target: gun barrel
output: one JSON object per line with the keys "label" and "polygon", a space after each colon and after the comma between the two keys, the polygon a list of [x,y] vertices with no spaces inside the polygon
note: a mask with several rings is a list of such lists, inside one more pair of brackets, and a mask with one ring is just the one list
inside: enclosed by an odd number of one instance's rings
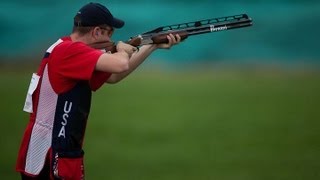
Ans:
{"label": "gun barrel", "polygon": [[247,19],[249,20],[245,20],[236,22],[228,22],[216,24],[210,24],[203,27],[195,28],[194,28],[187,30],[189,36],[193,35],[197,35],[199,34],[215,32],[232,29],[241,28],[245,27],[252,26],[252,21],[251,19]]}
{"label": "gun barrel", "polygon": [[179,34],[182,40],[186,39],[189,36],[221,31],[232,29],[247,27],[252,25],[252,19],[245,14],[230,16],[219,18],[215,18],[203,20],[187,23],[183,23],[174,25],[164,26],[160,27],[148,32],[139,35],[131,38],[131,39],[138,38],[141,40],[140,45],[151,44],[167,43],[168,41],[166,37],[169,34]]}

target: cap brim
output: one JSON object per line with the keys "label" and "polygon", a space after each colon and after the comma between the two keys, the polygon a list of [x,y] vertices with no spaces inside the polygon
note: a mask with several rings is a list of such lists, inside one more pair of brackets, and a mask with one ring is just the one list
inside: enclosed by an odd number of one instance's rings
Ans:
{"label": "cap brim", "polygon": [[125,24],[124,21],[117,18],[113,18],[113,22],[112,22],[111,26],[115,28],[122,28],[124,25]]}

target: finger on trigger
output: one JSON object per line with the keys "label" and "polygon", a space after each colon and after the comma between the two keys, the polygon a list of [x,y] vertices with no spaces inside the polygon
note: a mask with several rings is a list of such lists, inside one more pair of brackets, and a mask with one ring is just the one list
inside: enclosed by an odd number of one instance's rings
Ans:
{"label": "finger on trigger", "polygon": [[138,48],[137,47],[133,47],[132,50],[134,52],[138,51]]}

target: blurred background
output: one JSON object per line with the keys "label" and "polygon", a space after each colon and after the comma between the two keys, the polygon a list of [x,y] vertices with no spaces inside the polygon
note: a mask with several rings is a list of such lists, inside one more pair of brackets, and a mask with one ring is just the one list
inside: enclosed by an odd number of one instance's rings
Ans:
{"label": "blurred background", "polygon": [[[148,1],[111,0],[107,1],[97,1],[107,6],[116,17],[125,20],[126,24],[124,28],[116,30],[113,40],[124,41],[135,35],[151,30],[160,26],[246,13],[254,20],[252,27],[189,37],[186,41],[168,51],[164,50],[156,51],[139,69],[120,84],[106,86],[94,94],[84,147],[86,154],[85,162],[87,179],[149,179],[169,180],[174,179],[236,180],[279,179],[320,179],[320,157],[320,74],[319,70],[320,60],[319,44],[320,40],[320,2],[315,0],[214,0],[178,0]],[[36,71],[44,51],[59,38],[71,33],[74,15],[84,4],[91,1],[79,0],[75,1],[3,0],[0,4],[0,47],[1,113],[0,138],[1,142],[0,177],[4,179],[20,179],[14,168],[17,154],[23,132],[28,120],[28,114],[21,111],[32,72]]]}

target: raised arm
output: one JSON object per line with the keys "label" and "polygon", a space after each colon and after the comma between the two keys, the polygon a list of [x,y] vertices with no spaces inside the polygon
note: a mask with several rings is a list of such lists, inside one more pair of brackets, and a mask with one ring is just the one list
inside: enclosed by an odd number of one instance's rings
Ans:
{"label": "raised arm", "polygon": [[126,77],[136,69],[139,65],[143,63],[152,52],[157,49],[169,49],[174,45],[179,43],[181,39],[179,35],[176,36],[176,37],[171,34],[170,33],[167,37],[168,39],[168,43],[164,44],[155,44],[145,45],[140,48],[140,50],[132,54],[131,58],[129,60],[129,68],[126,70],[120,73],[113,73],[106,83],[114,84],[120,81]]}
{"label": "raised arm", "polygon": [[104,72],[117,73],[122,73],[127,71],[130,69],[130,65],[129,60],[134,52],[135,52],[136,48],[130,45],[126,44],[120,41],[116,47],[118,51],[112,54],[108,53],[106,53],[102,54],[99,58],[96,64],[95,70]]}

